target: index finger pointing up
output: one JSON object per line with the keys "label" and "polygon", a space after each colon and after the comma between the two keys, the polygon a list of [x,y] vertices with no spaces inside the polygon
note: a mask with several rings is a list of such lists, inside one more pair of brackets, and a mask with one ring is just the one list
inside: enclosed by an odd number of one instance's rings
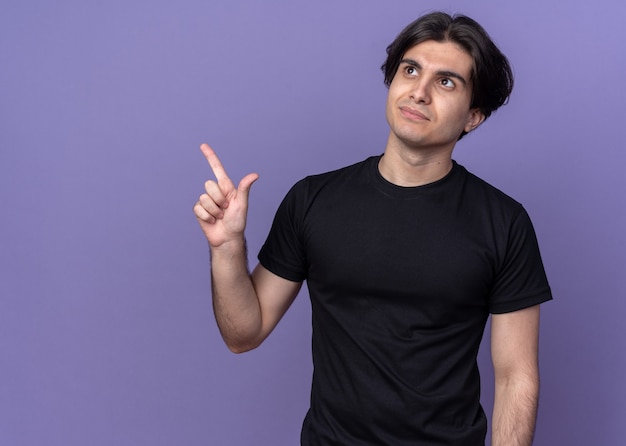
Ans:
{"label": "index finger pointing up", "polygon": [[233,183],[228,176],[220,160],[212,148],[207,144],[203,144],[199,147],[207,160],[217,180],[218,184],[223,185],[228,185],[234,187]]}

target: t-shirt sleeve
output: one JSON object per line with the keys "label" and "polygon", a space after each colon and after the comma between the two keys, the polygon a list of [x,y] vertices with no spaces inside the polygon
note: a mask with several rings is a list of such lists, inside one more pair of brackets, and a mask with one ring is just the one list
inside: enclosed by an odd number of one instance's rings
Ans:
{"label": "t-shirt sleeve", "polygon": [[515,311],[551,300],[552,296],[541,257],[535,232],[527,212],[523,208],[511,224],[506,243],[505,255],[499,269],[496,273],[495,281],[491,291],[489,302],[489,311],[496,314]]}
{"label": "t-shirt sleeve", "polygon": [[291,281],[300,282],[306,280],[307,267],[304,246],[301,233],[305,195],[305,180],[302,180],[292,187],[283,200],[276,213],[268,236],[258,255],[258,259],[262,266],[278,276]]}

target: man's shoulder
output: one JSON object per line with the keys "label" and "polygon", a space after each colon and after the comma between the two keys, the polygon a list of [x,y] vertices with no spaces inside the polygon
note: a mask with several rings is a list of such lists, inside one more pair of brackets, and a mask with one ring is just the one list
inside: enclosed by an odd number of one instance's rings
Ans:
{"label": "man's shoulder", "polygon": [[328,171],[322,173],[312,174],[305,178],[309,178],[313,180],[322,180],[327,178],[338,177],[351,174],[357,172],[361,171],[363,169],[367,169],[370,164],[380,158],[380,156],[371,156],[361,161],[352,164]]}
{"label": "man's shoulder", "polygon": [[492,184],[468,170],[459,164],[459,167],[463,173],[464,181],[469,192],[498,203],[514,208],[518,208],[522,206],[517,200],[503,191],[498,187]]}
{"label": "man's shoulder", "polygon": [[330,184],[334,184],[342,182],[352,178],[361,178],[368,175],[372,165],[381,156],[371,156],[363,160],[343,167],[321,173],[312,174],[300,180],[294,187],[309,189],[317,189],[322,188]]}

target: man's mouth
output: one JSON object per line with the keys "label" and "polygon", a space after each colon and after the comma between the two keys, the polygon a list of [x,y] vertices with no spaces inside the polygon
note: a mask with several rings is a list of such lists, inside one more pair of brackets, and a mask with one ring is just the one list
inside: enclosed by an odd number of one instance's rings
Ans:
{"label": "man's mouth", "polygon": [[429,120],[426,115],[415,109],[407,106],[401,106],[400,109],[402,115],[412,120]]}

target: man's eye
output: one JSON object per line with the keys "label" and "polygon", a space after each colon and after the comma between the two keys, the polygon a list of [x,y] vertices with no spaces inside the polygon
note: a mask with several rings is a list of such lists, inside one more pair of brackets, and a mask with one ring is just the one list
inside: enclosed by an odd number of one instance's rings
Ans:
{"label": "man's eye", "polygon": [[455,84],[452,80],[448,78],[445,78],[440,81],[443,86],[445,87],[452,88],[456,85]]}
{"label": "man's eye", "polygon": [[417,74],[417,70],[416,68],[411,66],[407,66],[405,69],[405,73],[412,76]]}

